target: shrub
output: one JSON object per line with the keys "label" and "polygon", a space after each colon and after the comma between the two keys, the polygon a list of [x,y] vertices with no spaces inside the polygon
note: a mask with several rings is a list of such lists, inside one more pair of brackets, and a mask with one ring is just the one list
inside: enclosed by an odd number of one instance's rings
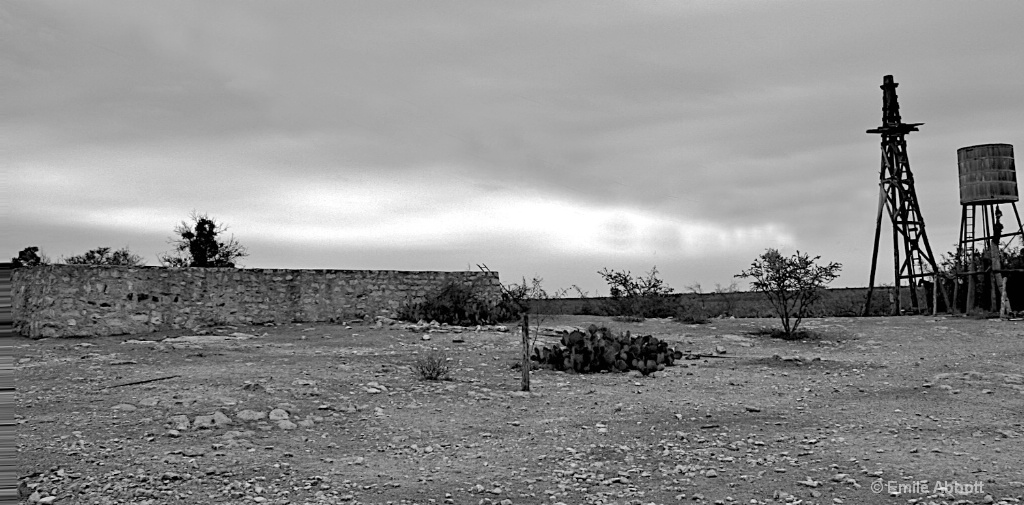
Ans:
{"label": "shrub", "polygon": [[635,277],[628,271],[619,271],[604,269],[598,272],[609,286],[610,298],[605,304],[605,310],[612,316],[626,317],[630,321],[641,321],[647,317],[671,317],[675,315],[677,302],[674,298],[667,296],[673,292],[673,288],[666,286],[658,276],[657,267],[653,267],[646,277],[640,276]]}
{"label": "shrub", "polygon": [[398,311],[398,317],[403,320],[414,321],[424,320],[455,325],[475,325],[492,324],[498,319],[499,311],[503,316],[505,308],[500,311],[494,304],[482,298],[474,287],[455,282],[449,282],[437,291],[429,294],[420,302],[407,301]]}
{"label": "shrub", "polygon": [[798,251],[791,257],[783,257],[778,250],[769,248],[751,264],[750,268],[735,276],[739,278],[754,278],[750,285],[754,290],[763,292],[775,310],[782,323],[784,332],[790,335],[795,332],[803,318],[807,316],[811,306],[818,300],[826,285],[836,278],[842,266],[838,263],[830,263],[822,267],[815,263],[821,256],[812,258]]}
{"label": "shrub", "polygon": [[64,258],[64,263],[71,265],[101,265],[124,266],[138,266],[143,264],[143,257],[133,253],[127,247],[111,252],[111,247],[99,247],[82,254]]}
{"label": "shrub", "polygon": [[31,246],[24,249],[19,252],[18,257],[12,258],[12,268],[31,267],[50,264],[50,261],[48,257],[40,251],[39,247],[35,246]]}
{"label": "shrub", "polygon": [[451,368],[448,363],[449,358],[445,352],[441,351],[432,350],[425,355],[421,355],[417,359],[414,366],[421,379],[434,381],[445,380],[451,380],[450,376]]}
{"label": "shrub", "polygon": [[533,299],[547,298],[547,295],[541,286],[541,278],[534,277],[529,285],[524,277],[521,284],[517,284],[513,283],[503,287],[500,301],[495,308],[493,316],[496,321],[512,321],[518,319],[525,312],[529,312],[529,301]]}
{"label": "shrub", "polygon": [[674,316],[674,319],[680,322],[688,324],[706,324],[710,322],[705,308],[701,307],[694,307],[689,304],[681,305]]}
{"label": "shrub", "polygon": [[167,267],[224,267],[235,268],[238,260],[249,255],[247,249],[235,240],[232,235],[226,242],[222,238],[228,228],[207,215],[193,211],[190,216],[191,222],[183,221],[174,228],[175,236],[168,241],[175,248],[175,253],[166,253],[158,257],[161,264]]}

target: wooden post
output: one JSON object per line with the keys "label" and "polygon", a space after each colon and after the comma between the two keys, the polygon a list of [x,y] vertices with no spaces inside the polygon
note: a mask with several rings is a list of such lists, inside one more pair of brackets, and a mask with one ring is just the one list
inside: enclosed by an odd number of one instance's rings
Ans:
{"label": "wooden post", "polygon": [[965,314],[969,315],[973,314],[975,307],[975,301],[977,286],[976,272],[977,264],[974,256],[972,253],[968,269],[970,273],[968,277],[967,298],[965,310]]}
{"label": "wooden post", "polygon": [[1007,320],[1010,316],[1009,300],[1006,290],[1006,277],[1001,274],[1002,269],[999,244],[997,238],[991,241],[990,251],[992,256],[993,276],[993,312],[995,308],[997,291],[1000,295],[999,300],[998,299],[1000,317]]}
{"label": "wooden post", "polygon": [[530,391],[530,368],[531,366],[529,356],[529,321],[528,314],[524,313],[523,315],[522,330],[522,367],[521,365],[522,375],[521,390],[526,392]]}
{"label": "wooden post", "polygon": [[961,277],[959,273],[959,266],[954,270],[953,283],[953,304],[949,307],[951,315],[956,315],[959,310],[959,286],[961,282]]}
{"label": "wooden post", "polygon": [[938,291],[940,288],[940,278],[938,272],[936,271],[933,276],[933,290],[932,303],[933,311],[932,315],[937,316],[938,312],[937,308],[938,296]]}
{"label": "wooden post", "polygon": [[904,222],[907,217],[898,215],[897,204],[897,196],[896,187],[893,183],[890,187],[890,215],[893,220],[893,240],[894,262],[894,283],[896,291],[895,304],[893,308],[895,316],[902,316],[902,310],[901,273],[900,252],[900,230],[896,225],[896,220],[901,217]]}
{"label": "wooden post", "polygon": [[1004,319],[1009,319],[1011,315],[1011,311],[1010,302],[1007,291],[1007,276],[1001,276],[1001,287],[1001,296],[1000,317]]}
{"label": "wooden post", "polygon": [[874,238],[874,246],[871,264],[868,290],[863,315],[865,317],[869,316],[872,299],[877,262],[882,219],[882,213],[885,202],[885,197],[884,184],[879,182],[879,195],[877,212],[876,217],[876,228]]}

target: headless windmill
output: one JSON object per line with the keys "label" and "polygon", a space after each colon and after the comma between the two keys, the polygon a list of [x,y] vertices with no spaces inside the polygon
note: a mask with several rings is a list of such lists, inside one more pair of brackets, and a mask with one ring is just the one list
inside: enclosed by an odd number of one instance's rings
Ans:
{"label": "headless windmill", "polygon": [[[918,130],[923,123],[903,123],[900,114],[895,82],[892,75],[885,75],[881,87],[883,94],[882,125],[866,133],[881,135],[881,165],[876,226],[868,292],[864,310],[864,316],[869,314],[874,284],[882,225],[883,208],[887,211],[892,223],[893,240],[895,296],[893,300],[895,316],[901,314],[901,288],[903,281],[907,279],[910,289],[913,311],[918,312],[922,309],[918,299],[918,287],[925,277],[934,277],[938,270],[926,233],[914,185],[914,180],[907,155],[905,135]],[[933,292],[939,291],[935,282]]]}

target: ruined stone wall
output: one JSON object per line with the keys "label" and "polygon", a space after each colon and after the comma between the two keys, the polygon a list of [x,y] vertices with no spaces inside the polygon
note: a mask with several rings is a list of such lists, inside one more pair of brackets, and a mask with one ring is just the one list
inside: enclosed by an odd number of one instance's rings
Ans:
{"label": "ruined stone wall", "polygon": [[474,272],[246,269],[220,268],[107,267],[102,266],[52,265],[15,269],[12,281],[12,307],[15,332],[34,338],[130,334],[214,324],[252,324],[292,322],[337,321],[378,315],[395,316],[398,308],[408,300],[420,300],[431,291],[453,281],[476,286],[490,299],[497,301],[501,294],[498,274],[494,272]]}

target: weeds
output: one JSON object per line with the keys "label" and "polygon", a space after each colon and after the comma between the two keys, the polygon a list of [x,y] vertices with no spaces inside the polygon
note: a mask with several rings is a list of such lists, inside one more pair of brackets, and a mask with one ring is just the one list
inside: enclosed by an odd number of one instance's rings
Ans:
{"label": "weeds", "polygon": [[448,364],[449,358],[445,352],[441,351],[432,350],[425,355],[419,356],[416,361],[414,367],[422,380],[438,381],[443,380],[450,380],[451,366]]}

